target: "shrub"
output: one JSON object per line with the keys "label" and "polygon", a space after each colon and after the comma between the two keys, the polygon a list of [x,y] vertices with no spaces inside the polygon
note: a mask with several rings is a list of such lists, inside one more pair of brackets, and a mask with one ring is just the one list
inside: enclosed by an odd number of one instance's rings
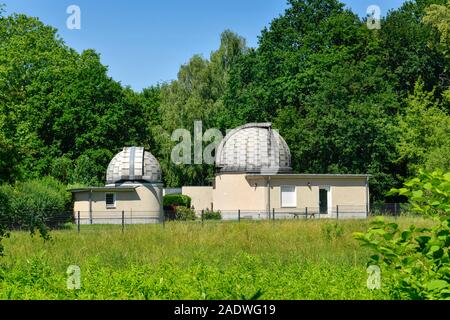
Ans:
{"label": "shrub", "polygon": [[9,200],[2,186],[0,186],[0,256],[4,255],[3,254],[3,246],[1,243],[2,238],[8,236],[7,230],[6,227],[8,223],[7,218],[8,218],[6,214],[9,212]]}
{"label": "shrub", "polygon": [[391,190],[389,194],[399,194],[408,196],[411,210],[427,217],[432,217],[437,223],[431,228],[417,228],[414,224],[402,231],[396,223],[386,223],[381,217],[372,223],[370,229],[365,233],[356,233],[355,238],[361,241],[363,245],[373,249],[376,254],[371,257],[369,264],[374,265],[379,265],[388,277],[387,286],[392,295],[396,298],[427,299],[450,299],[450,259],[449,255],[450,239],[450,174],[438,171],[431,173],[420,171],[420,176],[405,183],[404,188]]}
{"label": "shrub", "polygon": [[67,212],[70,210],[71,200],[70,194],[66,190],[66,186],[51,177],[45,177],[45,178],[16,183],[14,186],[1,186],[1,193],[6,194],[8,198],[7,209],[3,214],[14,227],[19,227],[28,229],[33,232],[36,227],[43,232],[46,224],[51,225],[67,222],[71,215]]}
{"label": "shrub", "polygon": [[[14,186],[8,185],[0,186],[0,242],[3,237],[8,236],[8,230],[14,228],[23,228],[28,230],[33,234],[37,229],[44,239],[49,239],[48,228],[46,227],[62,225],[71,219],[71,214],[67,212],[71,204],[71,196],[66,190],[65,186],[52,177],[47,177],[42,179],[16,183]],[[0,255],[2,255],[3,248],[0,243]]]}
{"label": "shrub", "polygon": [[403,188],[397,189],[392,189],[387,195],[391,195],[397,194],[409,197],[410,209],[414,212],[427,216],[450,215],[450,172],[444,173],[439,170],[432,173],[425,172],[424,170],[419,170],[419,176],[405,183]]}
{"label": "shrub", "polygon": [[203,219],[206,220],[220,220],[222,219],[221,212],[219,211],[214,211],[206,210],[203,214]]}
{"label": "shrub", "polygon": [[388,277],[387,287],[394,298],[399,299],[407,298],[412,299],[450,299],[450,261],[449,257],[450,235],[450,217],[443,217],[437,225],[431,228],[418,228],[413,225],[403,231],[394,223],[386,223],[382,217],[371,223],[371,227],[366,234],[356,232],[355,237],[368,247],[377,253],[371,257],[368,265],[378,265]]}
{"label": "shrub", "polygon": [[192,207],[191,206],[191,199],[189,196],[177,194],[172,194],[168,195],[165,195],[163,201],[163,205],[166,206],[182,206],[188,208]]}
{"label": "shrub", "polygon": [[196,218],[196,216],[195,211],[189,208],[183,206],[180,206],[176,207],[176,220],[185,221],[195,220]]}
{"label": "shrub", "polygon": [[323,225],[322,226],[322,231],[324,235],[325,239],[327,239],[329,241],[336,239],[342,236],[344,232],[343,228],[340,224],[336,223],[327,223]]}

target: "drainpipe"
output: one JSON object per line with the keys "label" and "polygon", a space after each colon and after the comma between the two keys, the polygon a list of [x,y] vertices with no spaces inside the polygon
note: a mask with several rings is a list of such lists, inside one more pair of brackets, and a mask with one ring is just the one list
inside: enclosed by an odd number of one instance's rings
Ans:
{"label": "drainpipe", "polygon": [[94,223],[93,222],[92,211],[92,189],[89,189],[89,214],[90,224]]}
{"label": "drainpipe", "polygon": [[370,211],[370,199],[369,182],[369,177],[367,177],[366,180],[366,212],[366,217],[367,219]]}
{"label": "drainpipe", "polygon": [[270,220],[271,203],[270,198],[270,184],[271,178],[269,175],[267,178],[267,195],[268,199],[267,204],[267,212],[269,220]]}
{"label": "drainpipe", "polygon": [[159,205],[160,211],[160,218],[159,216],[160,222],[162,222],[164,226],[165,222],[165,214],[163,206],[163,184],[161,183],[157,189],[158,191],[158,195],[160,206]]}

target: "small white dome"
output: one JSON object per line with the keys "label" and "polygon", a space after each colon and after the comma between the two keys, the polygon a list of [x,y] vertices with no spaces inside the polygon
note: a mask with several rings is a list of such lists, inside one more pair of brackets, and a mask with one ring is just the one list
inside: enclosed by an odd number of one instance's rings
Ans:
{"label": "small white dome", "polygon": [[107,173],[107,183],[111,184],[123,181],[134,181],[157,182],[161,182],[161,170],[160,165],[156,158],[149,152],[145,151],[143,147],[125,147],[122,151],[117,154],[111,161],[108,166]]}
{"label": "small white dome", "polygon": [[222,172],[270,173],[287,172],[291,172],[291,155],[288,145],[278,132],[272,129],[272,123],[250,123],[235,129],[228,133],[218,147],[216,157],[216,167]]}

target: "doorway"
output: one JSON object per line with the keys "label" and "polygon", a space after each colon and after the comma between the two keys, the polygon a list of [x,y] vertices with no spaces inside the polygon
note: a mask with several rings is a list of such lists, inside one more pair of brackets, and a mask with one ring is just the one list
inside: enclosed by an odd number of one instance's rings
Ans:
{"label": "doorway", "polygon": [[319,188],[319,211],[320,215],[329,215],[331,212],[331,206],[332,208],[331,199],[331,190],[330,186],[323,186]]}

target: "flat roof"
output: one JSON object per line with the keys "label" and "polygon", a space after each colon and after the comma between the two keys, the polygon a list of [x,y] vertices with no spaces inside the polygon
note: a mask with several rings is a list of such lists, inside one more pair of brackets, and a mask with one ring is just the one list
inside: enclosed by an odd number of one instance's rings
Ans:
{"label": "flat roof", "polygon": [[371,177],[371,175],[365,174],[247,174],[248,177],[266,177],[287,178],[367,178]]}
{"label": "flat roof", "polygon": [[109,186],[111,187],[106,186],[104,187],[92,187],[82,188],[68,189],[68,191],[73,193],[88,192],[130,192],[134,191],[137,187],[138,186]]}

